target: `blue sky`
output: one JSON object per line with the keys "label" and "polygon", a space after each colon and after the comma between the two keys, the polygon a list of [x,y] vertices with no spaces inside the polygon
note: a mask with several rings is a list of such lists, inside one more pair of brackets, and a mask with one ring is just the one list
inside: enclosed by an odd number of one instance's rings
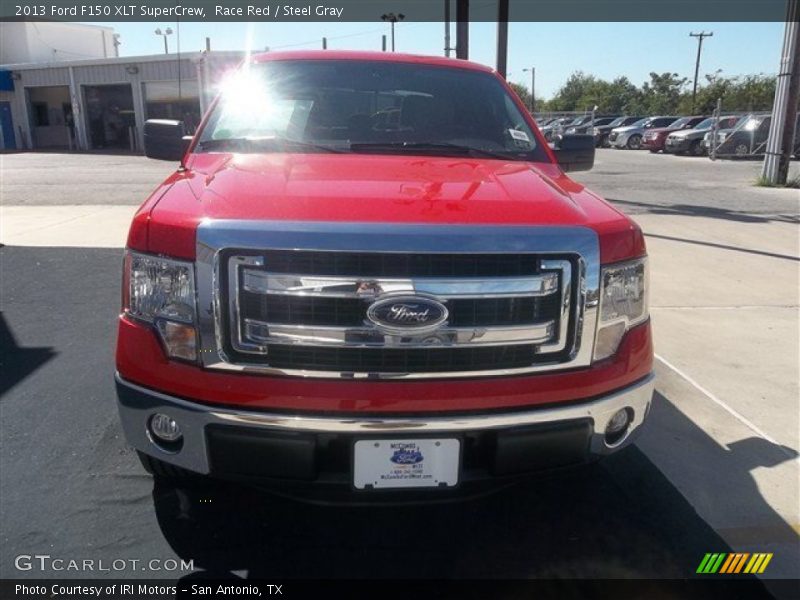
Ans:
{"label": "blue sky", "polygon": [[[689,78],[693,76],[697,42],[687,34],[691,31],[714,31],[714,36],[704,41],[701,75],[721,69],[725,76],[761,73],[775,74],[778,70],[783,31],[783,23],[541,23],[522,22],[509,24],[509,79],[530,85],[530,74],[522,72],[524,67],[535,66],[537,96],[549,98],[573,71],[580,70],[604,78],[626,75],[637,85],[649,79],[649,72],[676,72]],[[206,36],[211,37],[213,50],[242,50],[248,27],[252,28],[254,50],[290,48],[321,48],[321,37],[327,36],[329,49],[380,50],[381,34],[389,34],[388,26],[376,20],[375,24],[367,22],[347,23],[181,23],[181,50],[186,51],[202,50]],[[443,54],[443,23],[401,22],[396,27],[397,51],[439,55]],[[174,22],[156,23],[95,23],[114,27],[121,36],[120,55],[134,56],[163,52],[163,40],[152,32],[157,27],[176,27]],[[492,23],[472,23],[470,27],[470,60],[495,66],[496,25]],[[175,50],[176,35],[169,38],[171,52]],[[451,43],[455,44],[455,27],[451,25]]]}

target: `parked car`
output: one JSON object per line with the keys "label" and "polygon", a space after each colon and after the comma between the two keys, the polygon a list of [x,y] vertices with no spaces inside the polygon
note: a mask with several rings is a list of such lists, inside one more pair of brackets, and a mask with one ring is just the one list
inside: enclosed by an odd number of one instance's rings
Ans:
{"label": "parked car", "polygon": [[584,133],[584,131],[577,131],[582,128],[586,129],[591,126],[592,116],[591,114],[587,114],[576,118],[569,122],[565,125],[563,133],[575,134],[576,133]]}
{"label": "parked car", "polygon": [[595,117],[593,122],[591,118],[578,125],[572,125],[565,130],[565,134],[593,134],[593,127],[596,128],[608,125],[619,117],[614,116],[606,116],[602,117]]}
{"label": "parked car", "polygon": [[644,134],[647,130],[666,127],[676,121],[679,117],[673,116],[655,116],[642,119],[628,126],[615,128],[610,132],[609,139],[610,146],[618,149],[623,148],[634,150],[641,148],[642,139]]}
{"label": "parked car", "polygon": [[573,117],[560,117],[555,119],[542,128],[541,131],[546,141],[550,142],[553,141],[556,136],[562,133],[567,124],[573,121]]}
{"label": "parked car", "polygon": [[[739,157],[765,155],[772,117],[770,113],[763,114],[753,114],[742,117],[732,129],[718,131],[718,139],[717,154],[721,156],[732,156]],[[799,150],[800,138],[798,127],[800,123],[800,113],[796,116],[795,129],[795,140],[793,154],[797,154]],[[710,148],[711,136],[709,133],[707,144]]]}
{"label": "parked car", "polygon": [[616,128],[630,125],[644,118],[640,116],[621,116],[604,125],[596,125],[593,132],[595,140],[596,147],[608,147],[609,143],[608,139],[611,131]]}
{"label": "parked car", "polygon": [[642,147],[653,153],[656,153],[664,149],[666,139],[670,133],[677,131],[691,129],[708,118],[701,116],[694,116],[692,117],[683,117],[678,119],[667,127],[660,128],[648,129],[645,133],[642,140]]}
{"label": "parked car", "polygon": [[[715,118],[709,117],[696,125],[694,128],[677,131],[670,133],[666,139],[663,150],[666,153],[682,154],[687,153],[696,156],[700,156],[707,153],[707,149],[703,143],[704,136],[711,131],[714,125]],[[724,116],[719,118],[718,129],[728,129],[734,126],[740,117],[737,116]]]}
{"label": "parked car", "polygon": [[[181,167],[153,192],[133,217],[126,248],[116,358],[118,405],[124,432],[146,469],[159,478],[182,478],[198,474],[277,485],[285,493],[336,489],[368,502],[457,494],[479,482],[506,481],[538,470],[579,465],[623,448],[641,431],[653,394],[653,353],[647,303],[647,263],[644,237],[635,222],[570,179],[565,172],[591,168],[595,151],[591,136],[565,136],[552,151],[505,79],[485,66],[460,60],[385,53],[305,51],[253,55],[225,89],[190,142],[180,121],[150,120],[143,125],[146,156],[175,161]],[[400,111],[397,120],[384,118],[383,108]]]}

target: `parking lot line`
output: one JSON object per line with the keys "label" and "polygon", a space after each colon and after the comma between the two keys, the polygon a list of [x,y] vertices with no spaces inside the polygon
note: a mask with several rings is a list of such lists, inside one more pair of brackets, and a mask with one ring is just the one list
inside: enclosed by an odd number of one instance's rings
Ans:
{"label": "parking lot line", "polygon": [[779,447],[780,451],[787,455],[790,459],[795,457],[791,452],[784,448],[774,439],[737,411],[731,407],[708,390],[686,373],[658,354],[655,354],[656,359],[660,361],[693,386],[705,396],[725,410],[747,427],[762,438]]}

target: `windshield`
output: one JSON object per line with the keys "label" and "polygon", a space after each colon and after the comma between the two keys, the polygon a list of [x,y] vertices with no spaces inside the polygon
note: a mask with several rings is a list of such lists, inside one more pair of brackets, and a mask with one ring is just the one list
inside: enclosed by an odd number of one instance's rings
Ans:
{"label": "windshield", "polygon": [[624,117],[619,117],[615,119],[608,124],[611,126],[618,126],[623,124],[628,118],[623,116]]}
{"label": "windshield", "polygon": [[688,124],[692,119],[692,117],[685,117],[683,118],[679,118],[669,125],[669,128],[676,129],[682,128]]}
{"label": "windshield", "polygon": [[279,152],[335,152],[433,154],[454,156],[467,154],[506,159],[548,162],[547,157],[511,96],[493,74],[465,69],[379,61],[325,60],[295,60],[254,63],[237,72],[224,87],[220,99],[201,134],[196,151]]}
{"label": "windshield", "polygon": [[[709,129],[713,127],[715,118],[711,117],[706,119],[695,125],[694,129],[702,130],[703,129]],[[722,120],[720,123],[722,124]]]}
{"label": "windshield", "polygon": [[631,127],[643,127],[648,124],[651,120],[651,118],[642,118],[629,125]]}

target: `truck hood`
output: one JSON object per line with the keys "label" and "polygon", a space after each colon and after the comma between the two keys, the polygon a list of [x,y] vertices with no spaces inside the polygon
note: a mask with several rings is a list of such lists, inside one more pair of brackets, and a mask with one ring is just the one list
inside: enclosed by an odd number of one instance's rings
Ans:
{"label": "truck hood", "polygon": [[575,198],[584,188],[565,177],[555,165],[509,161],[427,156],[343,154],[214,154],[196,154],[191,161],[189,183],[205,218],[217,219],[309,220],[462,223],[523,223],[578,224],[586,222],[587,215]]}
{"label": "truck hood", "polygon": [[197,226],[203,221],[223,219],[444,224],[585,226],[594,229],[601,237],[601,255],[609,261],[624,259],[644,250],[640,231],[627,217],[581,185],[569,179],[555,164],[436,156],[341,154],[250,154],[208,153],[190,155],[186,169],[175,173],[147,200],[135,217],[129,238],[129,247],[145,249],[150,252],[190,258],[194,257]]}

